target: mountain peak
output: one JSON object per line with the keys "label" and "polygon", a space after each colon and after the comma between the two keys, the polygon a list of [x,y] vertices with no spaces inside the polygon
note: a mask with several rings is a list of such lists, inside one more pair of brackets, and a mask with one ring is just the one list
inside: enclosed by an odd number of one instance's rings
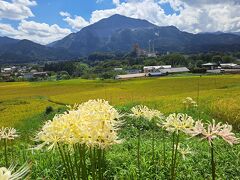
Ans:
{"label": "mountain peak", "polygon": [[148,20],[137,19],[118,14],[115,14],[107,18],[105,18],[99,21],[92,25],[104,24],[105,25],[117,27],[126,28],[141,28],[152,27],[156,27],[155,25],[147,21]]}

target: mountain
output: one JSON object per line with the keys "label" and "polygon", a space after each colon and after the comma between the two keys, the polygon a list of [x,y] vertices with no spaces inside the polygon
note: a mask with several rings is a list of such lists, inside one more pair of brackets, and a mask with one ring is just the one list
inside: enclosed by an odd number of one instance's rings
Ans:
{"label": "mountain", "polygon": [[4,45],[0,45],[0,62],[3,63],[24,63],[31,62],[44,61],[59,60],[70,59],[72,56],[67,50],[58,48],[50,48],[46,46],[38,44],[28,40],[23,40],[15,41],[15,42],[10,40],[8,44],[6,40]]}
{"label": "mountain", "polygon": [[231,34],[239,35],[240,37],[240,32],[231,32]]}
{"label": "mountain", "polygon": [[86,56],[94,52],[130,52],[134,44],[138,44],[143,49],[148,50],[150,44],[152,49],[153,45],[157,52],[173,52],[194,53],[214,51],[228,52],[229,51],[240,51],[240,36],[233,33],[225,33],[221,32],[211,33],[204,33],[194,34],[181,31],[173,26],[159,27],[145,20],[131,18],[120,15],[114,15],[112,16],[101,20],[84,28],[78,32],[71,34],[60,40],[44,46],[27,40],[17,40],[5,37],[0,37],[0,63],[14,62],[16,63],[41,61],[62,60],[68,60],[80,57],[81,56]]}
{"label": "mountain", "polygon": [[173,26],[159,27],[145,20],[135,19],[119,15],[115,15],[101,20],[96,23],[84,28],[80,31],[76,33],[73,33],[62,39],[51,44],[52,47],[63,48],[76,55],[88,55],[88,54],[96,51],[111,52],[125,52],[130,51],[134,43],[139,44],[141,48],[148,49],[149,41],[154,42],[155,50],[162,52],[179,52],[190,53],[214,51],[233,51],[240,50],[240,37],[234,34],[228,33],[222,33],[218,32],[214,33],[206,33],[194,34],[180,31],[180,30]]}
{"label": "mountain", "polygon": [[14,44],[18,42],[19,40],[7,37],[0,37],[0,46],[8,45],[9,44]]}
{"label": "mountain", "polygon": [[108,49],[108,45],[112,43],[112,38],[118,33],[125,30],[130,30],[137,31],[143,29],[151,29],[156,27],[158,27],[154,25],[145,20],[143,20],[135,19],[119,15],[114,15],[108,18],[104,19],[103,19],[91,25],[84,28],[80,31],[76,33],[73,33],[69,35],[61,40],[53,43],[52,46],[55,47],[59,47],[67,49],[73,53],[85,55],[95,51],[108,51],[108,50],[112,51],[112,48]]}

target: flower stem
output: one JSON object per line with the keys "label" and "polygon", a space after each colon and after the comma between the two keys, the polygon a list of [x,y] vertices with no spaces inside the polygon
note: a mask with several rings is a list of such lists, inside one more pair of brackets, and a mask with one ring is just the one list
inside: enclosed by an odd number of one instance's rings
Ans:
{"label": "flower stem", "polygon": [[67,178],[71,180],[72,178],[70,174],[72,173],[70,171],[68,165],[66,161],[66,159],[63,152],[59,143],[57,143],[57,146],[62,159],[63,163],[67,176]]}
{"label": "flower stem", "polygon": [[155,163],[155,134],[153,130],[152,132],[152,158],[153,166]]}
{"label": "flower stem", "polygon": [[178,151],[179,139],[179,134],[177,134],[177,136],[175,148],[174,157],[173,172],[173,179],[175,180],[176,178],[176,167],[177,155]]}
{"label": "flower stem", "polygon": [[74,144],[73,146],[74,154],[74,165],[76,169],[77,175],[77,179],[80,180],[80,175],[81,177],[80,173],[78,161],[78,154],[76,153],[78,153],[77,149],[77,145]]}
{"label": "flower stem", "polygon": [[156,171],[155,156],[155,132],[153,128],[152,133],[152,170],[153,178],[156,179]]}
{"label": "flower stem", "polygon": [[214,157],[214,145],[211,141],[211,159],[212,173],[212,180],[215,180],[216,178],[216,169]]}
{"label": "flower stem", "polygon": [[140,128],[138,131],[138,136],[137,151],[137,163],[138,171],[139,179],[142,179],[140,178],[141,176],[141,172],[140,165],[141,167],[140,162],[141,164],[140,159],[140,139],[141,141],[140,132]]}
{"label": "flower stem", "polygon": [[8,167],[8,163],[7,150],[7,139],[4,139],[4,150],[5,162],[5,166]]}
{"label": "flower stem", "polygon": [[163,130],[163,165],[165,169],[166,165],[166,142],[164,141],[166,141],[165,137],[165,133]]}
{"label": "flower stem", "polygon": [[171,179],[173,179],[174,170],[173,165],[174,167],[174,160],[175,146],[175,131],[172,135],[172,152],[171,165]]}

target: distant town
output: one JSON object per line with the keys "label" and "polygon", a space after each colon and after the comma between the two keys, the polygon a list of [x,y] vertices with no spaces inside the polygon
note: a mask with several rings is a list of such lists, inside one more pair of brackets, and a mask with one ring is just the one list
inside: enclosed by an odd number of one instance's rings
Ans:
{"label": "distant town", "polygon": [[137,45],[134,45],[132,51],[126,54],[96,53],[94,53],[85,58],[74,61],[64,61],[44,62],[31,64],[7,64],[1,65],[0,81],[10,82],[15,81],[33,81],[56,80],[76,78],[79,77],[87,79],[94,79],[98,78],[103,79],[125,79],[151,77],[166,76],[176,74],[198,73],[202,74],[206,73],[211,74],[236,73],[240,73],[240,53],[231,54],[233,53],[207,53],[187,55],[183,54],[175,53],[158,54],[154,49],[149,49],[149,51],[143,50]]}

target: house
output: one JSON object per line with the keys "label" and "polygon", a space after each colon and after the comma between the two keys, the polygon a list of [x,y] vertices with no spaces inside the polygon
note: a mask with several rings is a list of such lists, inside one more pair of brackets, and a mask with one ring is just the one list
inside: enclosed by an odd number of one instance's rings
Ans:
{"label": "house", "polygon": [[144,72],[144,73],[155,72],[159,72],[160,69],[170,69],[171,67],[171,65],[162,65],[160,66],[146,66],[143,68]]}
{"label": "house", "polygon": [[35,72],[34,74],[33,72],[33,77],[47,77],[48,76],[47,72]]}
{"label": "house", "polygon": [[24,73],[23,76],[24,79],[32,79],[33,77],[33,73]]}
{"label": "house", "polygon": [[123,71],[123,68],[114,68],[114,71]]}
{"label": "house", "polygon": [[216,63],[204,63],[206,64],[202,64],[202,67],[207,69],[208,70],[213,70],[218,68],[218,64]]}
{"label": "house", "polygon": [[170,74],[179,73],[190,72],[190,70],[188,68],[184,67],[177,67],[175,68],[171,68],[161,69],[160,72],[164,74]]}
{"label": "house", "polygon": [[3,68],[2,72],[8,74],[13,72],[12,68]]}
{"label": "house", "polygon": [[128,79],[137,78],[146,77],[146,74],[144,73],[136,73],[138,74],[133,74],[119,75],[116,76],[115,79]]}
{"label": "house", "polygon": [[152,52],[148,53],[147,52],[147,57],[157,57],[156,53]]}
{"label": "house", "polygon": [[233,63],[223,63],[219,65],[221,66],[220,67],[223,69],[240,69],[240,65]]}
{"label": "house", "polygon": [[132,69],[124,71],[128,74],[136,74],[141,73],[141,70],[137,69]]}
{"label": "house", "polygon": [[161,76],[165,76],[166,74],[167,73],[157,72],[151,72],[147,74],[149,75],[147,76],[152,77]]}

